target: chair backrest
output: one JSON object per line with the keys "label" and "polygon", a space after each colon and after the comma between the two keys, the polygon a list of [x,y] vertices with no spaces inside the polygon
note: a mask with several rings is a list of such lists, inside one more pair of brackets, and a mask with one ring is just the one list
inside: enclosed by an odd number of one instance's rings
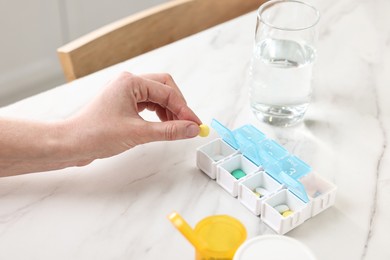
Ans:
{"label": "chair backrest", "polygon": [[130,16],[105,26],[75,40],[57,49],[57,51],[66,79],[70,81],[123,61],[206,29],[256,9],[267,0],[173,0]]}

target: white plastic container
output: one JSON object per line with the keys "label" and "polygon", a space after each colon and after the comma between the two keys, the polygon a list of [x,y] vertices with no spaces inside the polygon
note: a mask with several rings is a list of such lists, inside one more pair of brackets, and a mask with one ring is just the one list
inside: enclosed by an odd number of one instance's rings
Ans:
{"label": "white plastic container", "polygon": [[315,260],[317,259],[310,249],[306,245],[302,243],[297,240],[290,237],[277,235],[265,235],[261,236],[258,236],[248,240],[241,245],[236,252],[234,256],[233,260],[248,260],[261,259],[284,260],[288,259],[295,260]]}
{"label": "white plastic container", "polygon": [[[313,172],[311,167],[297,157],[291,154],[284,148],[271,139],[267,139],[264,134],[251,125],[246,125],[235,130],[231,131],[214,119],[211,125],[221,137],[197,149],[197,166],[212,179],[216,179],[217,183],[234,197],[238,196],[238,200],[255,215],[260,215],[261,220],[273,229],[277,234],[284,234],[305,222],[305,221],[335,204],[337,187]],[[235,169],[241,169],[246,175],[238,179],[231,175]],[[280,205],[288,206],[288,217],[274,208]],[[261,198],[255,192],[255,188],[261,188],[263,193]]]}

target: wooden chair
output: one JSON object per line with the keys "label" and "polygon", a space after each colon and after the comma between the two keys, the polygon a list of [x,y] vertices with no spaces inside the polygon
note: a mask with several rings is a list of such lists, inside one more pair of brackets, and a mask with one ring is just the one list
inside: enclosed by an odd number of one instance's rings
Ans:
{"label": "wooden chair", "polygon": [[144,53],[201,31],[256,9],[267,0],[173,0],[155,7],[135,14],[105,26],[75,40],[57,49],[57,51],[66,79],[70,81]]}

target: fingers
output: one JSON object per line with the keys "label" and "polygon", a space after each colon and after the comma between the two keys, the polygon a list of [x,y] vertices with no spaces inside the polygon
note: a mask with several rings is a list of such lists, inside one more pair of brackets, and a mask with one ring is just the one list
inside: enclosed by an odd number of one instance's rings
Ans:
{"label": "fingers", "polygon": [[160,123],[152,122],[144,122],[145,126],[143,128],[144,134],[142,135],[146,138],[143,141],[146,143],[156,141],[167,141],[184,139],[196,137],[199,133],[200,129],[196,123],[190,121],[182,120],[173,120],[175,121],[158,122]]}
{"label": "fingers", "polygon": [[[154,73],[152,74],[145,74],[141,75],[141,77],[155,81],[171,87],[176,90],[179,95],[181,96],[185,103],[187,103],[183,95],[178,86],[170,74],[166,73]],[[155,110],[160,119],[160,120],[164,121],[171,120],[176,120],[177,118],[175,115],[168,110],[165,110],[165,113],[159,109]]]}
{"label": "fingers", "polygon": [[[129,74],[128,79],[128,89],[132,92],[132,96],[136,97],[136,102],[141,103],[150,102],[158,104],[167,111],[166,115],[162,117],[168,120],[174,119],[176,118],[180,120],[189,120],[201,125],[201,121],[191,109],[187,105],[182,95],[177,88],[164,84],[160,82],[145,78],[132,75]],[[161,112],[157,115],[162,116]]]}
{"label": "fingers", "polygon": [[161,121],[178,120],[177,116],[173,115],[170,111],[164,108],[158,104],[150,102],[140,102],[142,103],[138,103],[138,112],[140,112],[144,110],[145,109],[155,112]]}
{"label": "fingers", "polygon": [[171,75],[167,73],[155,73],[153,74],[146,74],[140,75],[141,77],[155,81],[159,82],[165,85],[167,85],[177,90],[178,92],[182,97],[185,102],[185,99],[178,86],[175,82]]}

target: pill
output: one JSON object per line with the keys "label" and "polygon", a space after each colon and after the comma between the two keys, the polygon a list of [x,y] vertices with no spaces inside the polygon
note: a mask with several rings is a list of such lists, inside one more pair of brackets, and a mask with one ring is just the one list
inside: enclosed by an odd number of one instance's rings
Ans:
{"label": "pill", "polygon": [[315,198],[319,196],[323,194],[319,191],[316,191],[313,195],[314,199]]}
{"label": "pill", "polygon": [[290,208],[285,204],[281,204],[274,207],[280,214],[284,214],[282,213],[290,210]]}
{"label": "pill", "polygon": [[218,161],[223,159],[224,157],[224,156],[220,154],[215,154],[217,155],[213,155],[212,158],[214,161]]}
{"label": "pill", "polygon": [[265,189],[261,187],[256,187],[255,190],[255,192],[260,194],[261,195],[260,197],[267,195],[269,192]]}
{"label": "pill", "polygon": [[245,176],[246,176],[245,172],[240,169],[237,169],[231,172],[231,174],[237,179],[239,179]]}
{"label": "pill", "polygon": [[253,193],[259,198],[261,198],[263,196],[259,193],[255,192]]}
{"label": "pill", "polygon": [[283,218],[284,217],[287,217],[292,214],[293,214],[293,211],[289,210],[285,211],[282,213]]}
{"label": "pill", "polygon": [[200,128],[199,136],[202,137],[207,137],[209,134],[210,130],[208,126],[203,124],[202,124],[199,126]]}

